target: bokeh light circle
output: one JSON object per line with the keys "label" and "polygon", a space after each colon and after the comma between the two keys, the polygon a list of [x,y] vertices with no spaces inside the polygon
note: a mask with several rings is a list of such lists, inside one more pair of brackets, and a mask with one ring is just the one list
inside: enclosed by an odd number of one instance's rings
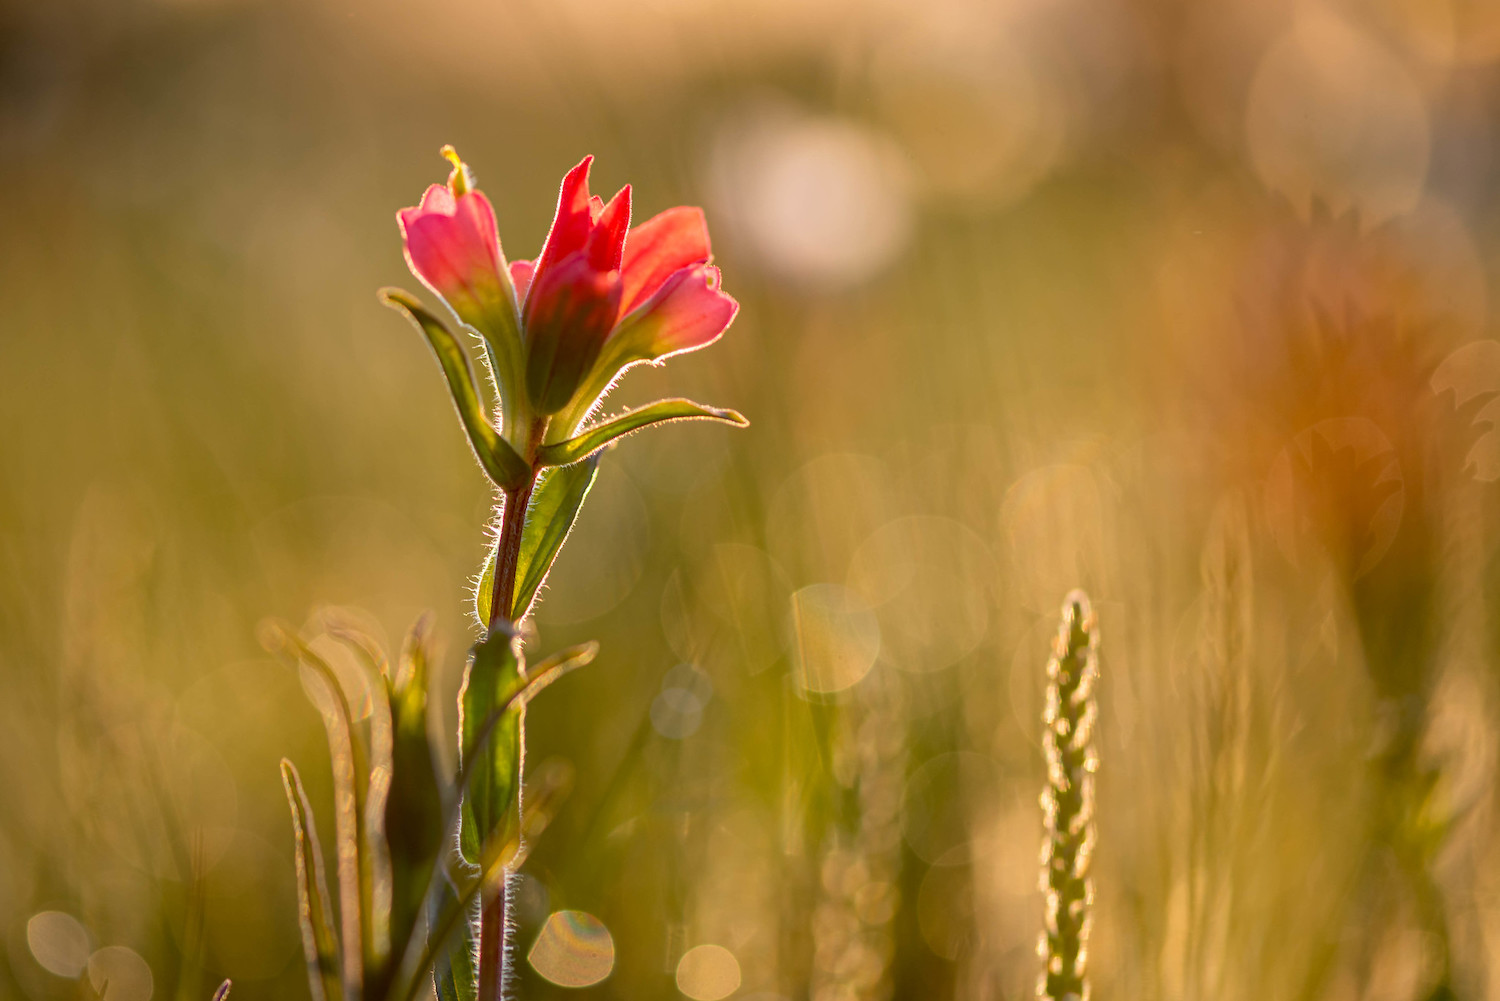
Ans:
{"label": "bokeh light circle", "polygon": [[613,970],[615,958],[614,942],[608,930],[600,920],[585,912],[574,910],[556,911],[548,917],[527,955],[528,962],[541,977],[558,986],[577,988],[592,986],[608,978]]}
{"label": "bokeh light circle", "polygon": [[960,865],[989,853],[994,847],[994,833],[974,811],[977,805],[988,805],[999,801],[1002,786],[999,766],[993,759],[975,752],[964,751],[941,754],[927,761],[913,773],[907,784],[902,819],[902,831],[908,845],[917,856],[931,865]]}
{"label": "bokeh light circle", "polygon": [[1264,55],[1251,86],[1246,115],[1247,139],[1253,165],[1265,184],[1305,210],[1317,198],[1338,212],[1356,208],[1365,222],[1377,222],[1415,207],[1422,194],[1428,167],[1431,125],[1423,94],[1398,58],[1331,12],[1311,5],[1297,15],[1296,26]]}
{"label": "bokeh light circle", "polygon": [[108,946],[93,953],[87,960],[87,970],[90,981],[96,991],[101,991],[103,1001],[150,1001],[154,990],[154,979],[149,965],[136,951],[124,946]]}
{"label": "bokeh light circle", "polygon": [[1481,483],[1500,481],[1500,341],[1481,340],[1469,343],[1453,351],[1434,371],[1431,381],[1433,391],[1440,396],[1452,393],[1448,402],[1455,407],[1471,406],[1477,398],[1483,402],[1473,414],[1467,442],[1469,447],[1463,459],[1463,470]]}
{"label": "bokeh light circle", "polygon": [[972,652],[982,641],[988,629],[989,609],[998,574],[986,544],[975,532],[955,520],[937,517],[904,517],[887,523],[867,537],[851,559],[848,583],[879,614],[885,660],[906,671],[920,673],[943,669]]}
{"label": "bokeh light circle", "polygon": [[61,911],[44,911],[33,916],[27,923],[26,936],[28,945],[34,958],[45,970],[62,977],[75,978],[82,973],[90,955],[91,945],[88,930],[75,918]]}
{"label": "bokeh light circle", "polygon": [[679,991],[694,1001],[720,1001],[738,990],[742,981],[740,966],[737,959],[728,949],[716,944],[703,944],[688,950],[681,958],[676,969],[676,983]]}
{"label": "bokeh light circle", "polygon": [[713,150],[709,179],[720,216],[769,271],[812,287],[858,284],[872,277],[893,262],[909,242],[914,221],[905,156],[892,139],[846,118],[808,115],[787,106],[770,104],[749,109],[722,129]]}
{"label": "bokeh light circle", "polygon": [[650,708],[650,716],[653,727],[660,735],[669,739],[684,739],[695,734],[701,725],[704,702],[688,689],[667,686],[654,699]]}
{"label": "bokeh light circle", "polygon": [[797,686],[807,693],[828,694],[844,690],[861,681],[874,665],[880,650],[880,628],[875,614],[861,597],[841,585],[822,583],[803,588],[792,595],[793,671]]}
{"label": "bokeh light circle", "polygon": [[1000,530],[1010,561],[1008,575],[1018,590],[1034,602],[1036,611],[1053,615],[1055,598],[1081,583],[1103,581],[1112,535],[1108,521],[1109,512],[1099,477],[1089,466],[1069,463],[1045,466],[1025,473],[1007,489],[1000,511]]}

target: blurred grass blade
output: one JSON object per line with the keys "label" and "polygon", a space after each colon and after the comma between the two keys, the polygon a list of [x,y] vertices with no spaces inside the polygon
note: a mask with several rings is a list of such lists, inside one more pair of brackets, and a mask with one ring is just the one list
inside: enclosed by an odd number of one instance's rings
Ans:
{"label": "blurred grass blade", "polygon": [[621,437],[652,424],[689,419],[707,419],[725,422],[740,427],[748,426],[748,420],[734,410],[707,407],[684,399],[666,399],[638,408],[565,441],[545,446],[539,451],[538,462],[544,466],[565,466],[592,455]]}
{"label": "blurred grass blade", "polygon": [[371,700],[368,733],[368,761],[365,774],[365,792],[359,818],[359,861],[362,952],[366,976],[377,975],[388,963],[391,947],[390,917],[392,894],[391,858],[386,832],[387,805],[394,771],[392,717],[388,687],[390,664],[382,648],[372,637],[335,614],[324,613],[324,626],[329,634],[351,648],[364,669]]}
{"label": "blurred grass blade", "polygon": [[476,456],[492,482],[503,489],[514,489],[522,485],[531,473],[525,462],[491,424],[480,401],[476,380],[467,354],[457,339],[438,318],[407,293],[399,289],[387,288],[380,291],[381,302],[404,313],[425,336],[445,375],[450,393]]}
{"label": "blurred grass blade", "polygon": [[512,619],[519,622],[525,618],[562,547],[595,480],[598,466],[598,456],[594,455],[580,462],[545,472],[531,498],[517,564],[517,580]]}
{"label": "blurred grass blade", "polygon": [[388,679],[393,731],[393,766],[391,786],[385,814],[392,875],[391,912],[389,922],[391,941],[399,947],[416,930],[426,891],[441,844],[444,814],[442,796],[427,727],[427,692],[432,662],[431,639],[432,617],[430,612],[419,618],[407,635],[394,677]]}
{"label": "blurred grass blade", "polygon": [[328,691],[321,708],[330,749],[330,760],[334,784],[336,851],[342,937],[343,978],[356,997],[362,992],[364,943],[361,916],[370,910],[370,885],[362,878],[361,837],[369,776],[368,756],[361,733],[355,723],[349,700],[333,668],[288,628],[276,623],[265,623],[261,630],[261,641],[267,648],[295,665],[304,665],[310,669],[309,677]]}
{"label": "blurred grass blade", "polygon": [[[346,996],[340,978],[339,945],[332,926],[330,905],[323,861],[312,812],[295,766],[288,759],[281,759],[281,773],[293,819],[300,922],[311,993],[314,1001],[352,1001],[356,995],[351,992]],[[216,999],[228,993],[229,985],[227,980],[215,995]]]}

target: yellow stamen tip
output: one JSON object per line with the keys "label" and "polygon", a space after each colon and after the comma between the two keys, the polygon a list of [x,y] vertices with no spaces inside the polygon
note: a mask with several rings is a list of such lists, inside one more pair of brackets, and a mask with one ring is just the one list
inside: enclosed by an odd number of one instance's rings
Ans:
{"label": "yellow stamen tip", "polygon": [[464,195],[472,186],[472,180],[467,166],[462,160],[452,144],[444,144],[439,153],[452,164],[453,170],[449,178],[448,185],[455,196]]}

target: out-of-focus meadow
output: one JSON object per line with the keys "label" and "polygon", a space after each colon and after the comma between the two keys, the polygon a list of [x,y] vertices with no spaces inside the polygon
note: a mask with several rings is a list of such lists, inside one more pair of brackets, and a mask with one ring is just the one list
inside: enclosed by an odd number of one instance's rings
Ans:
{"label": "out-of-focus meadow", "polygon": [[306,997],[280,756],[298,758],[319,811],[331,809],[323,729],[295,674],[259,649],[256,623],[343,605],[389,646],[429,607],[445,643],[439,708],[451,718],[490,499],[424,345],[373,293],[407,277],[393,214],[447,174],[436,150],[451,141],[477,170],[513,259],[541,245],[563,171],[591,151],[596,191],[634,183],[639,219],[675,203],[703,204],[739,318],[716,349],[629,376],[615,404],[679,394],[741,409],[749,431],[677,426],[612,452],[539,610],[540,650],[598,638],[604,652],[530,710],[529,762],[570,761],[574,791],[530,859],[519,894],[521,997],[579,997],[838,1000],[1029,997],[1037,975],[1043,669],[1063,594],[1087,587],[1103,633],[1092,981],[1098,999],[1500,998],[1500,846],[1495,823],[1500,657],[1500,355],[1492,316],[1500,227],[1500,7],[1487,0],[1215,0],[715,0],[711,2],[62,0],[0,11],[0,998],[63,999],[82,970],[114,1001],[198,1000],[232,976],[235,999]]}

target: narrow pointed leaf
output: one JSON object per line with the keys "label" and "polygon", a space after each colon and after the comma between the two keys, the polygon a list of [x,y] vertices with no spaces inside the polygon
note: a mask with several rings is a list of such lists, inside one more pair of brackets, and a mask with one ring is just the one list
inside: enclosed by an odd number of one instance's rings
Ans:
{"label": "narrow pointed leaf", "polygon": [[[459,843],[465,860],[477,866],[485,845],[495,838],[503,839],[514,824],[513,813],[518,785],[523,723],[521,706],[510,707],[510,695],[521,687],[525,677],[518,636],[503,623],[473,647],[460,693],[460,760],[469,780],[463,796]],[[486,742],[480,739],[490,724],[495,729]]]}
{"label": "narrow pointed leaf", "polygon": [[[573,465],[554,468],[543,472],[532,494],[519,553],[512,619],[517,622],[523,621],[533,608],[538,593],[570,532],[596,476],[598,455]],[[480,624],[487,624],[491,603],[497,549],[491,546],[475,590],[475,615]]]}
{"label": "narrow pointed leaf", "polygon": [[507,705],[516,702],[527,704],[542,690],[573,670],[587,665],[595,659],[600,649],[598,641],[591,641],[566,648],[551,655],[531,667],[522,685],[507,701]]}
{"label": "narrow pointed leaf", "polygon": [[[565,777],[546,762],[528,786],[528,795],[518,829],[512,828],[508,839],[493,839],[477,856],[478,864],[460,854],[449,858],[448,864],[434,867],[425,898],[431,902],[443,898],[445,879],[460,890],[464,905],[472,905],[481,884],[505,871],[519,866],[530,843],[545,829],[566,791]],[[485,754],[500,722],[514,709],[525,703],[558,678],[591,662],[598,653],[598,643],[590,642],[561,650],[536,664],[525,679],[516,678],[487,720],[473,729],[473,742],[456,779],[457,794],[465,798],[478,765],[486,760]],[[426,936],[410,937],[388,997],[394,1001],[409,1001],[425,974],[434,968],[434,956],[440,955],[448,937],[453,934],[460,912],[457,906],[445,910],[440,907],[430,908]],[[455,809],[442,823],[443,841],[453,844],[455,822],[463,824],[462,810]]]}
{"label": "narrow pointed leaf", "polygon": [[475,586],[475,604],[474,609],[476,621],[483,627],[487,627],[492,602],[494,577],[497,555],[497,546],[491,546],[487,553],[485,562]]}
{"label": "narrow pointed leaf", "polygon": [[[466,920],[458,921],[450,942],[436,949],[433,970],[434,984],[439,1001],[477,1001],[478,994],[476,925],[477,914],[470,913]],[[451,884],[445,878],[433,903],[432,912],[434,926],[440,921],[445,912],[459,909],[458,897]]]}
{"label": "narrow pointed leaf", "polygon": [[412,939],[388,997],[389,1001],[414,1001],[422,987],[426,972],[434,969],[437,956],[451,945],[456,933],[463,934],[459,924],[469,920],[482,888],[523,864],[527,854],[550,823],[571,788],[571,771],[562,761],[545,762],[528,786],[526,801],[519,825],[504,839],[496,839],[486,846],[477,867],[461,866],[472,872],[449,872],[457,898],[432,916],[424,944],[418,945],[419,939]]}
{"label": "narrow pointed leaf", "polygon": [[312,682],[327,693],[318,701],[328,740],[334,789],[336,850],[344,982],[354,997],[362,992],[364,962],[363,915],[371,910],[370,885],[362,876],[362,833],[370,773],[368,752],[348,698],[332,666],[285,626],[270,623],[262,628],[262,644],[294,665],[308,667]]}
{"label": "narrow pointed leaf", "polygon": [[460,795],[466,795],[470,788],[476,766],[485,760],[483,752],[494,735],[497,727],[506,717],[507,713],[517,710],[530,702],[539,692],[564,675],[593,661],[599,650],[598,642],[591,641],[558,651],[532,667],[525,678],[516,677],[513,683],[503,691],[496,707],[484,721],[472,730],[472,746],[479,750],[462,763],[456,784]]}
{"label": "narrow pointed leaf", "polygon": [[462,716],[460,723],[463,752],[460,777],[462,801],[459,844],[466,862],[478,866],[487,845],[512,833],[519,819],[516,810],[525,706],[540,691],[565,674],[594,660],[599,644],[591,642],[568,648],[543,660],[527,674],[516,634],[498,629],[475,646],[460,696]]}
{"label": "narrow pointed leaf", "polygon": [[545,466],[564,466],[592,455],[621,437],[652,424],[688,419],[711,419],[742,427],[748,426],[748,421],[736,411],[708,407],[683,399],[670,399],[643,406],[588,430],[568,440],[543,447],[538,456],[539,464]]}
{"label": "narrow pointed leaf", "polygon": [[232,983],[230,979],[225,979],[215,991],[212,997],[211,1001],[226,1001],[230,994]]}
{"label": "narrow pointed leaf", "polygon": [[[331,910],[322,856],[312,812],[295,766],[287,758],[281,761],[281,772],[292,815],[295,844],[295,856],[299,906],[299,917],[311,993],[314,1001],[338,1001],[345,996],[340,979],[339,943],[332,927]],[[229,992],[227,980],[215,995],[216,999]]]}
{"label": "narrow pointed leaf", "polygon": [[457,339],[437,317],[426,309],[413,297],[399,289],[383,289],[380,296],[384,303],[404,313],[425,336],[446,377],[450,393],[476,456],[490,479],[502,489],[514,489],[524,483],[530,472],[525,462],[491,424],[480,401],[476,382],[469,358]]}
{"label": "narrow pointed leaf", "polygon": [[599,458],[597,454],[573,464],[545,471],[532,495],[519,552],[513,614],[513,621],[522,621],[530,611],[536,597],[573,526],[596,477]]}

